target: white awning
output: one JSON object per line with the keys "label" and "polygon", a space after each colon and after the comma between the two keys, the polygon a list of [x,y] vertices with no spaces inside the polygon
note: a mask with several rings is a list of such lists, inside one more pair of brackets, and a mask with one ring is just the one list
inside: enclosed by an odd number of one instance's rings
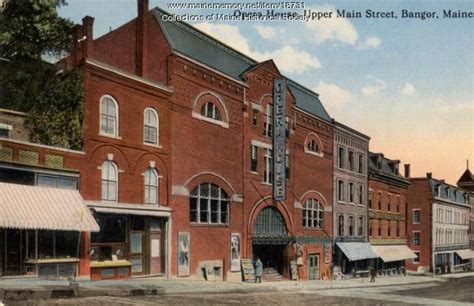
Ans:
{"label": "white awning", "polygon": [[344,254],[345,254],[349,261],[355,261],[359,260],[376,258],[378,257],[373,251],[369,243],[365,242],[338,242],[337,245]]}
{"label": "white awning", "polygon": [[0,228],[30,229],[75,231],[88,232],[99,232],[99,226],[86,206],[81,196],[77,190],[43,187],[4,183],[0,183]]}
{"label": "white awning", "polygon": [[464,260],[465,259],[469,259],[474,258],[474,251],[469,249],[464,249],[462,250],[458,250],[454,251]]}
{"label": "white awning", "polygon": [[132,215],[148,216],[157,217],[171,217],[171,210],[169,207],[163,206],[141,204],[119,203],[113,203],[93,201],[86,201],[87,206],[99,213],[119,214]]}
{"label": "white awning", "polygon": [[379,257],[385,262],[390,262],[416,258],[416,256],[412,250],[405,245],[372,245],[372,249],[377,255]]}

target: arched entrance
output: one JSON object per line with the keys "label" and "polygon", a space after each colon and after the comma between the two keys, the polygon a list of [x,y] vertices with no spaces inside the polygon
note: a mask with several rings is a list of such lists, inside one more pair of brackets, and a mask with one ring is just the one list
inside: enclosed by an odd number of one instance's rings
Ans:
{"label": "arched entrance", "polygon": [[260,257],[264,267],[265,268],[269,269],[274,268],[279,274],[283,274],[284,262],[285,260],[284,255],[285,249],[288,243],[288,236],[285,221],[281,213],[275,207],[267,207],[260,211],[253,226],[252,247],[254,258]]}

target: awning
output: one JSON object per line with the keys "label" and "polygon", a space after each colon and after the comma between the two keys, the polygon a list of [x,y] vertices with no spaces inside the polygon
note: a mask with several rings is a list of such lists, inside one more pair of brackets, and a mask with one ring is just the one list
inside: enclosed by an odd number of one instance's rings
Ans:
{"label": "awning", "polygon": [[113,203],[90,201],[86,201],[87,206],[99,213],[117,214],[134,215],[144,216],[161,217],[171,217],[171,208],[164,206],[149,205],[141,204],[119,203]]}
{"label": "awning", "polygon": [[51,230],[78,231],[85,232],[99,232],[99,226],[87,208],[81,196],[77,190],[43,187],[4,183],[0,183],[0,228]]}
{"label": "awning", "polygon": [[415,253],[409,248],[405,245],[372,245],[372,248],[375,253],[379,257],[385,262],[390,262],[416,258]]}
{"label": "awning", "polygon": [[369,243],[367,242],[339,242],[335,244],[339,247],[339,248],[346,256],[350,261],[355,261],[359,260],[376,258],[378,257],[373,251]]}
{"label": "awning", "polygon": [[469,259],[474,258],[474,251],[469,249],[464,249],[462,250],[458,250],[454,251],[464,260],[465,259]]}

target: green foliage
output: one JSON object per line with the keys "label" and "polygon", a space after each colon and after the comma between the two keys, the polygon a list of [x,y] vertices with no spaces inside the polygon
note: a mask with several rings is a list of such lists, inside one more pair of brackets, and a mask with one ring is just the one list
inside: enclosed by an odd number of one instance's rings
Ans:
{"label": "green foliage", "polygon": [[42,60],[42,56],[59,56],[69,51],[72,45],[72,22],[57,15],[56,6],[65,5],[65,0],[16,0],[8,2],[6,8],[0,15],[0,35],[1,57],[5,60],[0,60],[0,108],[7,108],[27,112],[29,117],[26,123],[29,129],[31,141],[74,149],[80,149],[82,145],[83,93],[81,72],[75,70],[57,73],[55,66]]}
{"label": "green foliage", "polygon": [[58,3],[54,0],[10,0],[7,4],[4,10],[0,15],[0,45],[2,45],[2,56],[8,59],[15,59],[13,58],[33,60],[32,59],[40,60],[42,55],[46,54],[60,56],[61,52],[70,50],[72,41],[72,32],[73,24],[70,20],[59,17],[56,10],[56,5],[65,4],[65,2]]}
{"label": "green foliage", "polygon": [[82,73],[78,70],[71,70],[49,79],[46,88],[31,106],[28,112],[29,116],[26,123],[30,133],[30,139],[35,142],[72,149],[82,149],[82,143],[83,105],[83,90],[82,86],[83,82]]}

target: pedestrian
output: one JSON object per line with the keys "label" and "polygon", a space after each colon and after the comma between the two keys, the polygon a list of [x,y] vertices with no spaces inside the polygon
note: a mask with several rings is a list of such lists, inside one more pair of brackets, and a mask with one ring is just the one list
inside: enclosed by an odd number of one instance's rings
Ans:
{"label": "pedestrian", "polygon": [[261,261],[259,257],[257,257],[255,263],[255,282],[261,283],[261,281],[263,270],[263,263]]}
{"label": "pedestrian", "polygon": [[375,282],[376,272],[377,272],[374,266],[370,266],[370,277],[371,275],[370,282],[376,283]]}

